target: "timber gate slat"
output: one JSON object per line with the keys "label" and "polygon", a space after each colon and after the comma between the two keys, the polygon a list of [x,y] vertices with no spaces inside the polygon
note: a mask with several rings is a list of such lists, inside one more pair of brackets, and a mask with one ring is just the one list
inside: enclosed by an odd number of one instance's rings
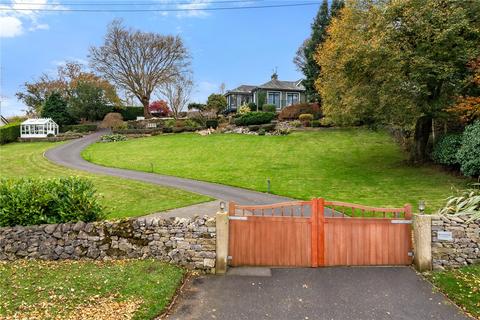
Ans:
{"label": "timber gate slat", "polygon": [[[242,206],[230,203],[229,208],[230,224],[229,247],[230,265],[235,266],[249,265],[254,266],[286,266],[307,267],[330,266],[407,265],[413,260],[409,253],[412,249],[411,226],[408,222],[411,218],[411,206],[407,205],[402,208],[377,208],[340,202],[331,202],[318,198],[311,201],[296,201],[272,205],[254,206]],[[345,213],[353,215],[348,217]],[[371,216],[366,215],[369,211]]]}

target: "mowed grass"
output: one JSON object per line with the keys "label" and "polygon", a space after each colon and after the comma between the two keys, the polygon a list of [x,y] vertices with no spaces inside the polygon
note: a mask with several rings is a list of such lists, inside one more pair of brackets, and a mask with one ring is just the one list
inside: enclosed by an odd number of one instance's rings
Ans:
{"label": "mowed grass", "polygon": [[46,150],[57,145],[57,143],[37,142],[33,143],[14,143],[0,146],[0,177],[54,177],[75,175],[85,177],[92,180],[101,198],[101,202],[106,208],[108,219],[140,216],[169,209],[186,206],[210,200],[208,197],[184,191],[131,180],[107,176],[88,174],[84,172],[69,169],[53,164],[42,155]]}
{"label": "mowed grass", "polygon": [[431,273],[427,276],[435,285],[439,289],[464,310],[471,314],[475,318],[480,319],[480,265],[471,265],[463,268]]}
{"label": "mowed grass", "polygon": [[99,262],[87,261],[58,261],[52,262],[25,260],[21,260],[13,262],[0,262],[0,318],[5,319],[152,319],[163,311],[175,293],[177,287],[182,281],[185,271],[178,267],[152,260],[128,260]]}
{"label": "mowed grass", "polygon": [[222,134],[206,136],[195,134],[184,134],[166,135],[137,139],[116,143],[98,143],[90,146],[82,153],[85,159],[102,165],[144,171],[153,171],[158,173],[226,184],[266,192],[267,188],[267,179],[271,179],[271,191],[276,194],[301,199],[309,199],[313,197],[323,197],[330,200],[344,201],[377,206],[402,206],[406,203],[412,203],[415,207],[419,199],[427,200],[427,211],[436,210],[452,192],[452,188],[462,187],[467,184],[467,180],[450,175],[428,166],[414,167],[407,163],[407,157],[386,133],[369,131],[362,129],[333,129],[311,132],[296,132],[286,136],[257,136],[233,134]]}

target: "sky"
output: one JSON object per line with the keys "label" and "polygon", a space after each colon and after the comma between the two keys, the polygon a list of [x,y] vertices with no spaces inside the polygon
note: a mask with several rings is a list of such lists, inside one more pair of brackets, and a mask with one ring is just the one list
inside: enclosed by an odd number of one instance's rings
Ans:
{"label": "sky", "polygon": [[[114,19],[121,18],[126,26],[144,31],[181,36],[190,52],[195,83],[191,101],[204,102],[210,93],[219,92],[220,85],[224,82],[227,90],[242,84],[258,85],[268,81],[276,68],[280,80],[298,80],[303,76],[296,68],[292,61],[297,49],[310,32],[310,26],[319,6],[318,1],[308,0],[242,0],[229,3],[219,0],[147,0],[136,1],[148,5],[128,6],[98,6],[99,3],[118,4],[134,3],[134,0],[64,0],[57,1],[37,0],[18,0],[12,1],[0,0],[0,94],[1,100],[0,113],[4,116],[20,115],[26,107],[14,97],[16,92],[21,91],[24,83],[34,81],[43,73],[55,74],[58,66],[68,61],[77,61],[88,66],[88,47],[102,45],[107,25]],[[24,11],[4,10],[13,8],[44,8],[62,10],[98,8],[103,9],[119,8],[152,9],[203,9],[194,11],[120,12]],[[254,6],[295,4],[306,3],[310,5],[273,8],[244,8]],[[208,10],[214,7],[244,7],[237,10]]]}

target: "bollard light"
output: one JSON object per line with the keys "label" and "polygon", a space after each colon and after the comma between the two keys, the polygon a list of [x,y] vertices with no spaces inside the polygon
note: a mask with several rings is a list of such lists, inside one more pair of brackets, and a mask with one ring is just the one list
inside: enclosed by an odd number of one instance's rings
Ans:
{"label": "bollard light", "polygon": [[220,203],[220,208],[221,212],[224,212],[225,208],[225,203],[226,202],[222,201]]}
{"label": "bollard light", "polygon": [[420,200],[418,204],[418,208],[420,213],[423,214],[425,210],[426,207],[425,202],[424,200]]}

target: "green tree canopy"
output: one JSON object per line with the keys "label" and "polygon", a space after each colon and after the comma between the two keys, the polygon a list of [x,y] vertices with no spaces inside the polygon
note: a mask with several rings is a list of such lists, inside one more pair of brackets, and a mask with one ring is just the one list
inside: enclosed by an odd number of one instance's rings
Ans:
{"label": "green tree canopy", "polygon": [[431,129],[431,122],[433,118],[442,116],[455,97],[462,91],[462,85],[469,74],[468,62],[479,54],[480,27],[479,29],[480,2],[447,0],[414,0],[373,2],[369,0],[351,1],[332,22],[329,28],[327,40],[317,49],[316,60],[322,67],[322,72],[317,80],[317,86],[322,96],[325,115],[342,124],[362,123],[381,124],[393,124],[415,129],[413,155],[413,160],[422,161],[426,158],[426,147]]}
{"label": "green tree canopy", "polygon": [[331,17],[334,17],[344,5],[343,0],[333,0],[329,10],[328,0],[324,0],[321,5],[311,26],[311,36],[302,43],[297,52],[294,62],[297,66],[297,67],[304,75],[303,85],[305,86],[307,96],[309,101],[320,101],[320,97],[318,92],[315,87],[315,81],[319,76],[321,71],[321,67],[315,60],[315,54],[317,47],[325,41],[328,26],[330,23]]}
{"label": "green tree canopy", "polygon": [[112,107],[109,105],[109,101],[106,97],[105,90],[102,88],[90,82],[81,81],[77,85],[72,92],[72,96],[69,101],[69,113],[76,119],[84,119],[92,121],[102,120],[107,113],[111,111]]}
{"label": "green tree canopy", "polygon": [[43,105],[41,116],[45,118],[51,118],[59,125],[65,125],[73,123],[73,120],[67,109],[67,102],[62,96],[59,92],[55,91],[48,95]]}
{"label": "green tree canopy", "polygon": [[207,110],[214,111],[218,113],[222,112],[227,106],[227,101],[225,96],[221,94],[212,94],[208,97],[207,101],[207,105],[206,106]]}

